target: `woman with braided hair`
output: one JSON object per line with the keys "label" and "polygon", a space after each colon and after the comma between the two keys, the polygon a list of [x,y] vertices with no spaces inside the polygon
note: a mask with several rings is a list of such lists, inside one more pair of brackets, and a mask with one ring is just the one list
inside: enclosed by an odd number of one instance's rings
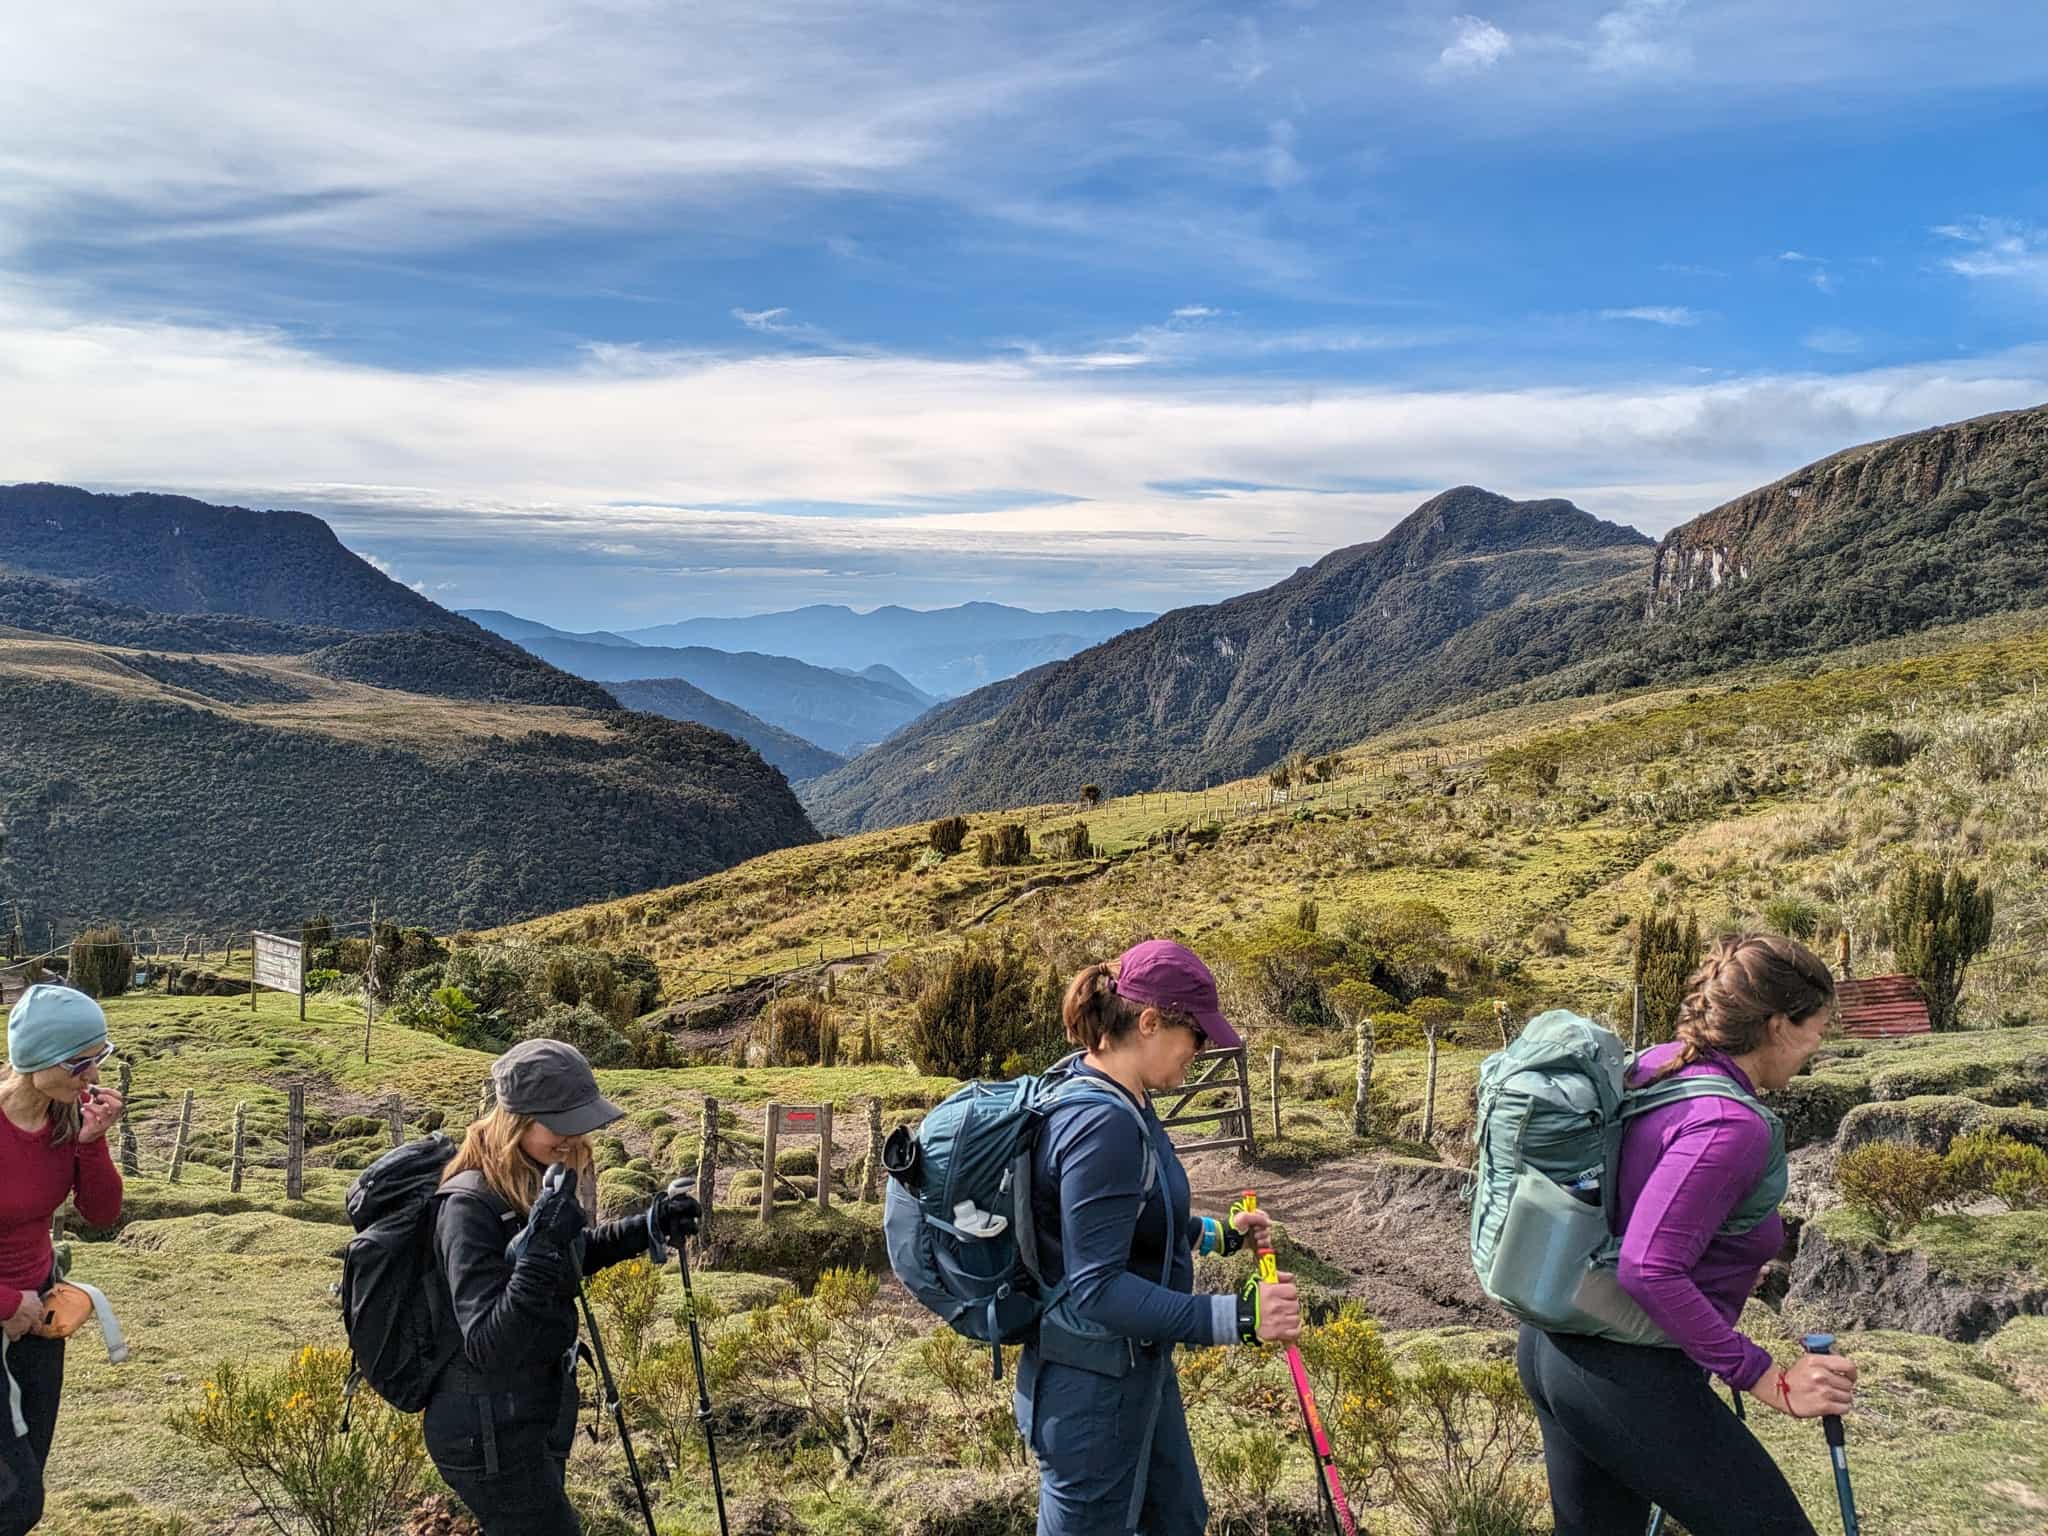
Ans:
{"label": "woman with braided hair", "polygon": [[[1781,1250],[1785,1227],[1775,1208],[1785,1189],[1783,1134],[1775,1116],[1752,1096],[1782,1090],[1817,1049],[1834,1006],[1834,980],[1826,965],[1798,942],[1766,933],[1719,940],[1690,981],[1674,1041],[1642,1053],[1631,1080],[1637,1085],[1675,1075],[1722,1074],[1741,1094],[1693,1097],[1647,1110],[1627,1122],[1618,1158],[1616,1222],[1622,1240],[1617,1281],[1676,1347],[1649,1347],[1522,1327],[1517,1364],[1541,1427],[1557,1536],[1640,1536],[1654,1502],[1697,1536],[1814,1536],[1814,1528],[1767,1451],[1711,1392],[1710,1375],[1774,1411],[1803,1419],[1843,1413],[1852,1401],[1857,1367],[1839,1355],[1807,1355],[1787,1369],[1735,1327],[1762,1268]],[[1761,1204],[1770,1208],[1760,1222],[1735,1219]]]}

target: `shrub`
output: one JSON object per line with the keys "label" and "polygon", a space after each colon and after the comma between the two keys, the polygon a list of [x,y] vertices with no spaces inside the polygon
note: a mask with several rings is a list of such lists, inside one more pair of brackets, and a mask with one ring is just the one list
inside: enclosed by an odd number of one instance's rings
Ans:
{"label": "shrub", "polygon": [[1329,1407],[1331,1437],[1348,1488],[1382,1488],[1427,1536],[1461,1536],[1541,1530],[1535,1516],[1541,1504],[1522,1469],[1541,1442],[1533,1414],[1510,1359],[1451,1365],[1431,1344],[1415,1349],[1405,1370],[1397,1364],[1378,1327],[1355,1302],[1345,1302],[1331,1322],[1304,1331],[1301,1351],[1320,1378],[1318,1397]]}
{"label": "shrub", "polygon": [[1538,920],[1530,931],[1529,942],[1536,953],[1548,956],[1559,956],[1568,952],[1570,945],[1569,928],[1562,918],[1554,915],[1548,915]]}
{"label": "shrub", "polygon": [[984,867],[1008,867],[1024,863],[1030,856],[1031,844],[1028,832],[1021,824],[1007,823],[1000,826],[992,833],[982,833],[978,840],[978,860]]}
{"label": "shrub", "polygon": [[799,1417],[808,1433],[825,1443],[841,1470],[851,1474],[863,1468],[874,1446],[879,1399],[878,1369],[904,1332],[904,1325],[878,1303],[879,1287],[873,1273],[836,1267],[821,1274],[813,1294],[750,1312],[745,1329],[736,1332],[753,1398]]}
{"label": "shrub", "polygon": [[749,1057],[759,1056],[755,1064],[771,1066],[831,1065],[825,1059],[828,1045],[836,1049],[836,1027],[832,1008],[817,1000],[803,997],[788,997],[775,1001],[760,1017],[753,1029],[759,1052],[749,1052]]}
{"label": "shrub", "polygon": [[284,1536],[378,1536],[397,1527],[425,1481],[428,1465],[418,1416],[397,1413],[369,1392],[356,1395],[351,1432],[341,1428],[351,1361],[347,1350],[306,1346],[281,1369],[246,1368],[223,1362],[204,1386],[197,1406],[171,1414],[171,1429],[216,1455],[239,1478],[273,1528]]}
{"label": "shrub", "polygon": [[1900,967],[1920,981],[1928,1002],[1931,1027],[1938,1032],[1959,1026],[1958,1003],[1967,966],[1991,942],[1994,896],[1971,876],[1915,863],[1905,866],[1890,886],[1888,905],[1892,942]]}
{"label": "shrub", "polygon": [[970,826],[966,818],[955,815],[932,822],[928,832],[928,845],[944,857],[958,853],[963,846]]}
{"label": "shrub", "polygon": [[1653,911],[1642,916],[1637,926],[1633,973],[1642,1011],[1644,1044],[1673,1040],[1680,1009],[1690,977],[1698,968],[1704,955],[1697,914],[1661,916]]}
{"label": "shrub", "polygon": [[134,965],[133,948],[123,938],[118,927],[98,927],[82,931],[71,943],[67,976],[71,985],[95,998],[118,996],[126,992],[132,981]]}
{"label": "shrub", "polygon": [[988,1075],[1010,1055],[1018,1042],[1020,1020],[1027,1016],[1032,981],[1026,963],[1014,952],[973,945],[957,952],[918,998],[912,1010],[906,1044],[913,1063],[925,1074],[966,1078]]}
{"label": "shrub", "polygon": [[1998,1199],[2013,1211],[2048,1208],[2048,1152],[1984,1129],[1953,1140],[1943,1162],[1949,1196],[1961,1204],[1988,1197]]}
{"label": "shrub", "polygon": [[1077,820],[1045,835],[1044,846],[1048,857],[1057,860],[1079,860],[1094,857],[1095,850],[1087,823]]}
{"label": "shrub", "polygon": [[1080,799],[1087,805],[1093,807],[1101,801],[1102,791],[1099,785],[1089,783],[1082,786],[1080,792]]}
{"label": "shrub", "polygon": [[1912,753],[1906,737],[1896,730],[1884,726],[1860,730],[1851,740],[1849,754],[1854,763],[1873,768],[1889,768],[1904,765]]}
{"label": "shrub", "polygon": [[1317,933],[1319,924],[1319,905],[1314,899],[1304,899],[1297,903],[1294,921],[1296,927],[1309,934]]}
{"label": "shrub", "polygon": [[1928,1149],[1879,1139],[1845,1153],[1837,1160],[1837,1181],[1846,1204],[1869,1218],[1886,1240],[1909,1232],[1949,1196],[1944,1158]]}
{"label": "shrub", "polygon": [[634,1064],[634,1051],[626,1036],[607,1018],[587,1003],[569,1005],[557,1003],[541,1012],[522,1034],[525,1039],[545,1038],[558,1040],[576,1047],[594,1067],[614,1067]]}
{"label": "shrub", "polygon": [[1443,985],[1457,951],[1448,916],[1435,905],[1417,898],[1365,905],[1347,914],[1341,926],[1342,935],[1370,971],[1363,979],[1391,993],[1400,1001],[1411,1000]]}
{"label": "shrub", "polygon": [[1760,910],[1764,923],[1777,933],[1803,941],[1814,939],[1820,925],[1821,911],[1818,905],[1801,893],[1789,893],[1767,901]]}

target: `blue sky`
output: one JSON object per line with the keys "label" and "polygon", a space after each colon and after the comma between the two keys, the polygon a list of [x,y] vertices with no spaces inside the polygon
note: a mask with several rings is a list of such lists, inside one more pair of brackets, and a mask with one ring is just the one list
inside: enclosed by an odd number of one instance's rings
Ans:
{"label": "blue sky", "polygon": [[2048,397],[2048,6],[1980,0],[1937,7],[1640,0],[1461,6],[1284,0],[1252,5],[538,2],[168,7],[116,0],[14,19],[0,67],[0,477],[162,489],[321,512],[360,550],[450,605],[505,607],[568,626],[617,626],[818,601],[1164,607],[1263,585],[1336,546],[1376,536],[1435,489],[1471,481],[1514,495],[1559,495],[1654,533],[1821,454],[1873,437]]}

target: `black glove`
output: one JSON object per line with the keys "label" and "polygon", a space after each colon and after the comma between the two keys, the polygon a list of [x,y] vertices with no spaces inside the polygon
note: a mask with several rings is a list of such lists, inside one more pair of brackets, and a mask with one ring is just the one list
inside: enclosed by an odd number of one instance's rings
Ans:
{"label": "black glove", "polygon": [[670,1244],[680,1243],[696,1235],[700,1226],[702,1211],[699,1202],[687,1192],[666,1192],[655,1195],[652,1217],[653,1225]]}
{"label": "black glove", "polygon": [[526,1226],[513,1243],[511,1255],[516,1263],[525,1261],[527,1254],[546,1263],[566,1256],[572,1260],[575,1269],[580,1272],[586,1217],[578,1200],[575,1177],[564,1165],[554,1165],[544,1178],[542,1188],[530,1212]]}

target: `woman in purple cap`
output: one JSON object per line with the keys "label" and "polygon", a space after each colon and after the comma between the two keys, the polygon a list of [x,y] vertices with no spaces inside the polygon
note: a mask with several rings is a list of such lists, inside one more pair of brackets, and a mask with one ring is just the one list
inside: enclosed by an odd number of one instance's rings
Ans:
{"label": "woman in purple cap", "polygon": [[1201,1536],[1208,1516],[1171,1358],[1172,1346],[1292,1341],[1300,1333],[1299,1305],[1291,1274],[1239,1296],[1191,1294],[1196,1253],[1231,1253],[1270,1225],[1263,1212],[1237,1212],[1228,1225],[1212,1217],[1192,1218],[1187,1177],[1149,1095],[1180,1086],[1195,1054],[1208,1045],[1237,1047],[1242,1040],[1221,1014],[1215,980],[1201,960],[1180,944],[1155,939],[1076,975],[1063,1000],[1066,1035],[1084,1050],[1068,1071],[1107,1090],[1054,1096],[1034,1156],[1034,1217],[1046,1285],[1063,1288],[1019,1363],[1015,1406],[1019,1427],[1041,1464],[1038,1536]]}
{"label": "woman in purple cap", "polygon": [[[492,1064],[496,1106],[472,1125],[443,1175],[434,1244],[463,1346],[434,1387],[422,1419],[426,1446],[439,1472],[476,1518],[486,1536],[579,1536],[582,1527],[565,1491],[566,1462],[573,1438],[577,1400],[574,1365],[578,1334],[575,1302],[580,1277],[647,1252],[655,1232],[677,1244],[696,1232],[701,1208],[690,1196],[658,1194],[648,1212],[588,1229],[572,1184],[544,1191],[543,1175],[552,1163],[585,1169],[591,1158],[588,1136],[624,1113],[603,1096],[584,1056],[567,1043],[539,1038],[515,1046]],[[526,1233],[515,1260],[507,1249],[523,1226]]]}

